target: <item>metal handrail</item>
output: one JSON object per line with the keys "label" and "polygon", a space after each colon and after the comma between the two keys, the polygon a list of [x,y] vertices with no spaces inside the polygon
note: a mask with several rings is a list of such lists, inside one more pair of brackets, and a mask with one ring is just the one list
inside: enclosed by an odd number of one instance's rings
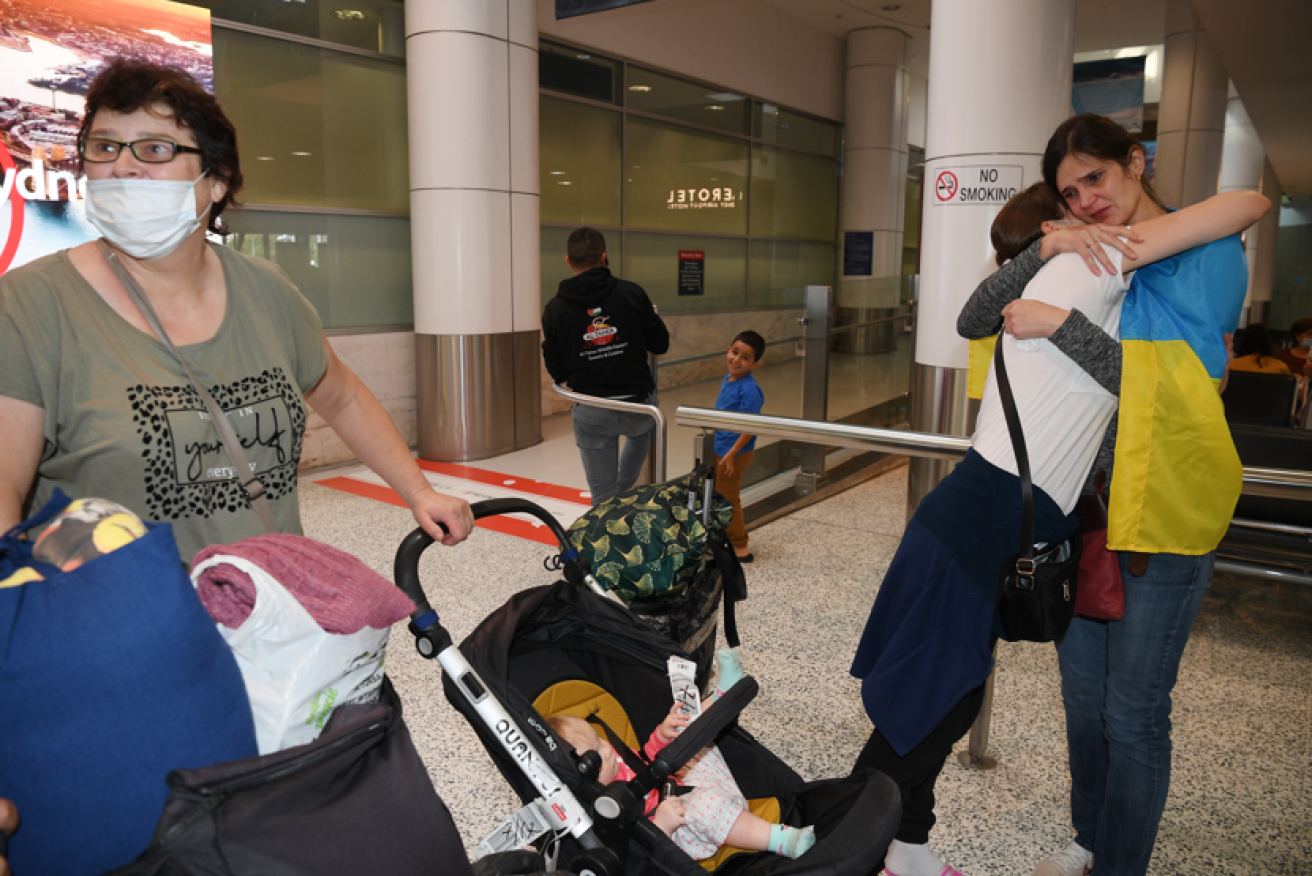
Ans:
{"label": "metal handrail", "polygon": [[802,442],[953,460],[962,460],[971,446],[971,440],[957,436],[935,435],[896,429],[855,426],[774,416],[681,406],[676,410],[676,423],[681,426],[708,429],[718,429],[761,436],[777,437]]}
{"label": "metal handrail", "polygon": [[[911,431],[818,422],[781,417],[680,406],[676,412],[676,423],[681,426],[708,429],[717,429],[790,440],[924,457],[957,460],[963,458],[971,446],[971,439]],[[1256,467],[1244,467],[1243,491],[1244,495],[1312,501],[1312,472]]]}
{"label": "metal handrail", "polygon": [[557,384],[553,384],[552,389],[558,394],[572,402],[598,408],[644,414],[653,418],[655,422],[656,435],[653,444],[654,483],[663,483],[666,479],[666,444],[667,422],[663,414],[657,406],[591,396],[571,391]]}
{"label": "metal handrail", "polygon": [[863,322],[831,327],[830,334],[835,335],[841,334],[886,323],[910,320],[915,316],[911,313],[903,313],[897,315],[870,320]]}

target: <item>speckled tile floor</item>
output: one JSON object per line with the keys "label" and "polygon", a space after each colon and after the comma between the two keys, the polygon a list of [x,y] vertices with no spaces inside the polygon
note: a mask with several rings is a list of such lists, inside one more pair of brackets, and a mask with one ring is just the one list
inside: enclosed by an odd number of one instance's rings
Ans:
{"label": "speckled tile floor", "polygon": [[[1150,874],[1312,874],[1312,588],[1217,575],[1194,628],[1175,693],[1174,778]],[[855,681],[847,673],[850,657],[904,524],[905,467],[752,532],[756,563],[747,567],[750,598],[739,610],[743,660],[763,691],[741,720],[743,725],[808,779],[847,773],[870,730]],[[1055,656],[1050,645],[1002,646],[989,747],[1000,766],[991,772],[969,771],[950,759],[937,786],[939,820],[930,841],[941,856],[970,876],[1025,876],[1043,854],[1063,847],[1070,839],[1064,735]],[[470,850],[519,805],[468,726],[444,700],[437,666],[418,657],[403,626],[394,630],[387,668],[401,694],[415,741]],[[554,580],[543,568],[544,546],[480,530],[464,546],[429,549],[421,563],[421,579],[448,629],[458,640],[516,591]],[[303,482],[301,496],[307,534],[356,553],[390,580],[394,549],[414,525],[406,511]]]}

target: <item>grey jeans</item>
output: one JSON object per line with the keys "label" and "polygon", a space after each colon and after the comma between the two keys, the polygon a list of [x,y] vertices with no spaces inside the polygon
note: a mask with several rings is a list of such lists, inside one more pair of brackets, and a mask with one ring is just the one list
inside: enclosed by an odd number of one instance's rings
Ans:
{"label": "grey jeans", "polygon": [[[576,403],[572,411],[573,426],[591,496],[591,503],[594,507],[618,493],[630,488],[637,482],[647,457],[655,423],[651,416],[598,408]],[[657,397],[655,391],[642,403],[655,405]],[[622,453],[619,449],[620,436],[627,438]]]}

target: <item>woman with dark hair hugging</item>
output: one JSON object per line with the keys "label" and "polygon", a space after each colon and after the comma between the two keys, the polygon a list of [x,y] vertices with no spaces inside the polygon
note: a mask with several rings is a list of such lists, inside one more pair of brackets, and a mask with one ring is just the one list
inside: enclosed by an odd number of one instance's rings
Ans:
{"label": "woman with dark hair hugging", "polygon": [[[953,876],[960,873],[929,850],[928,837],[934,822],[934,785],[948,754],[978,716],[996,639],[1005,637],[995,615],[999,568],[1021,541],[1021,490],[1012,445],[993,376],[986,383],[971,452],[918,506],[882,584],[855,657],[852,674],[863,679],[862,698],[875,728],[855,766],[878,768],[902,788],[903,819],[885,860],[889,876]],[[1231,193],[1178,213],[1115,229],[1061,228],[1070,211],[1056,191],[1041,183],[1015,196],[1000,212],[991,231],[999,264],[1018,261],[1054,241],[1057,248],[1034,258],[1041,267],[1018,285],[1000,282],[980,288],[964,308],[957,327],[967,337],[985,337],[1007,327],[1001,339],[1028,449],[1034,482],[1035,542],[1059,543],[1076,530],[1074,508],[1116,409],[1120,383],[1120,346],[1117,341],[1122,302],[1130,281],[1116,269],[1124,254],[1137,257],[1125,266],[1141,266],[1244,228],[1266,211],[1266,199],[1252,193]],[[1033,332],[1031,322],[1053,321],[1046,334]],[[1110,270],[1089,271],[1079,258],[1102,263]],[[1083,253],[1048,259],[1063,248]],[[994,278],[1012,276],[1008,264]]]}

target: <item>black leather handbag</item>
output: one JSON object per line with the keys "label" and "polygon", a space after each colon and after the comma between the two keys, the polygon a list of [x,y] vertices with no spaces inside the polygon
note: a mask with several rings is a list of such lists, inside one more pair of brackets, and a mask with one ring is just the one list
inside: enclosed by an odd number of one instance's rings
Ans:
{"label": "black leather handbag", "polygon": [[994,372],[1011,438],[1021,484],[1023,509],[1020,551],[1002,564],[998,589],[998,611],[1004,632],[1010,641],[1061,642],[1073,617],[1076,600],[1078,572],[1083,540],[1078,530],[1063,542],[1036,551],[1034,543],[1034,517],[1032,481],[1024,435],[1003,360],[1003,341],[1000,335],[995,348]]}

